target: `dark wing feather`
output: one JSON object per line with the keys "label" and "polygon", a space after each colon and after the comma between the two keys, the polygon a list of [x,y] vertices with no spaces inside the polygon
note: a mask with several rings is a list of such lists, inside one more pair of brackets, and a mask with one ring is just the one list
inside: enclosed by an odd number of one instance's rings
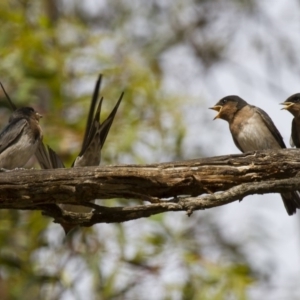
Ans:
{"label": "dark wing feather", "polygon": [[299,127],[298,129],[296,124],[295,117],[292,122],[291,138],[295,147],[300,148],[300,136]]}
{"label": "dark wing feather", "polygon": [[297,212],[295,211],[300,208],[300,198],[298,190],[293,192],[290,192],[282,193],[281,196],[284,203],[284,205],[288,214],[288,215],[292,215]]}
{"label": "dark wing feather", "polygon": [[112,111],[105,121],[101,124],[101,131],[100,135],[101,147],[102,148],[104,144],[109,131],[112,124],[117,111],[120,104],[123,98],[124,94],[124,92],[123,91],[119,98],[117,103]]}
{"label": "dark wing feather", "polygon": [[64,167],[64,165],[59,156],[48,146],[47,145],[47,150],[45,146],[42,142],[40,142],[35,154],[36,157],[42,169],[65,168]]}
{"label": "dark wing feather", "polygon": [[[284,205],[289,216],[295,213],[296,213],[297,207],[299,210],[300,206],[300,197],[298,191],[293,191],[295,192],[283,193],[281,195],[282,199],[284,203]],[[284,145],[283,139],[270,117],[262,110],[258,108],[256,108],[262,119],[274,137],[278,143],[282,148],[286,148],[285,143]]]}
{"label": "dark wing feather", "polygon": [[1,133],[0,136],[0,153],[1,153],[8,147],[21,135],[24,128],[27,124],[28,123],[26,119],[14,119],[7,125]]}
{"label": "dark wing feather", "polygon": [[[101,128],[100,121],[100,115],[103,99],[103,97],[102,97],[97,107],[96,113],[94,115],[91,123],[86,126],[90,128],[86,128],[85,135],[85,139],[83,143],[82,148],[78,156],[82,156],[86,151],[95,137],[96,134],[99,127]],[[98,149],[99,152],[102,149]]]}
{"label": "dark wing feather", "polygon": [[255,107],[255,108],[257,112],[261,117],[263,121],[273,136],[281,147],[282,148],[286,148],[286,146],[280,133],[276,127],[272,120],[266,112],[261,109],[257,107]]}
{"label": "dark wing feather", "polygon": [[12,101],[4,88],[4,87],[0,81],[0,84],[5,95],[7,99],[7,102],[8,100],[10,106],[13,111],[14,111],[18,108],[16,106]]}
{"label": "dark wing feather", "polygon": [[[114,108],[110,114],[104,122],[100,125],[100,115],[103,98],[99,102],[90,130],[85,143],[82,148],[79,154],[73,163],[72,168],[76,164],[78,167],[78,162],[76,162],[79,157],[86,159],[91,156],[91,152],[100,152],[104,144],[113,121],[119,106],[122,100],[124,93],[122,93],[117,102]],[[94,140],[97,139],[96,143],[94,143],[94,149],[89,148],[92,143],[96,141]],[[99,165],[100,161],[96,163],[94,161],[93,165]],[[98,143],[99,147],[95,148]],[[92,158],[89,158],[90,163]],[[82,164],[83,162],[79,163]]]}
{"label": "dark wing feather", "polygon": [[59,156],[58,156],[54,150],[47,145],[49,155],[51,163],[53,168],[65,168],[65,167],[62,161]]}
{"label": "dark wing feather", "polygon": [[[85,151],[83,150],[87,148],[89,142],[88,139],[91,134],[90,133],[92,126],[93,128],[94,118],[94,114],[98,99],[100,87],[101,87],[102,74],[100,74],[96,83],[94,91],[92,98],[88,116],[85,132],[81,150],[80,153],[82,153]],[[100,105],[100,109],[101,111],[101,107]],[[99,110],[99,114],[100,116],[100,112]]]}
{"label": "dark wing feather", "polygon": [[47,151],[45,145],[41,142],[40,142],[37,149],[35,153],[35,155],[39,163],[41,168],[44,169],[52,169],[52,165]]}

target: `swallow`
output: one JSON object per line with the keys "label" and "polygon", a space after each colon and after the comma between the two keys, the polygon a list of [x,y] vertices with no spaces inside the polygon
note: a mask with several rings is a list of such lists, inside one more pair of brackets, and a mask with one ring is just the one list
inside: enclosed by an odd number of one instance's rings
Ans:
{"label": "swallow", "polygon": [[[9,122],[0,134],[0,168],[11,169],[19,168],[23,167],[34,154],[42,138],[42,130],[39,124],[39,121],[42,116],[31,107],[21,107],[23,108],[16,109],[9,118]],[[2,83],[1,85],[3,89]]]}
{"label": "swallow", "polygon": [[[42,140],[42,133],[41,129],[39,125],[39,120],[42,116],[39,113],[35,112],[33,108],[29,107],[22,108],[18,109],[16,105],[13,102],[7,93],[4,87],[0,81],[0,85],[5,95],[10,107],[13,112],[11,117],[9,118],[12,119],[16,119],[15,115],[16,116],[19,115],[19,111],[26,111],[28,117],[28,114],[31,115],[31,122],[30,122],[32,130],[33,133],[40,135],[40,136],[37,140],[39,141],[38,144],[33,147],[33,153],[31,156],[41,147],[41,148],[45,147]],[[41,164],[45,164],[48,162],[44,162],[44,158],[41,158],[41,161],[38,162]],[[25,152],[28,153],[29,155],[29,152]],[[10,122],[8,125],[9,126]]]}
{"label": "swallow", "polygon": [[124,96],[124,92],[122,92],[115,106],[106,120],[102,123],[100,123],[100,116],[103,99],[103,96],[99,102],[95,113],[95,108],[97,104],[101,81],[101,74],[96,84],[95,90],[92,99],[87,122],[86,128],[82,145],[81,150],[79,154],[73,163],[71,167],[76,167],[95,166],[99,165],[101,160],[101,150],[106,140],[109,131],[119,106]]}
{"label": "swallow", "polygon": [[[122,92],[115,106],[106,120],[100,123],[100,117],[103,98],[99,99],[99,93],[102,79],[102,75],[99,75],[94,91],[91,102],[83,141],[80,153],[73,162],[72,167],[99,166],[101,159],[101,150],[105,142],[110,129],[119,106],[124,96],[124,92]],[[63,168],[65,167],[61,159],[51,147],[47,146],[40,140],[35,151],[35,155],[42,169]],[[87,213],[91,211],[91,208],[85,206],[64,204],[59,206],[66,211],[83,213]],[[0,82],[1,85],[11,108],[15,114],[18,110],[17,108],[8,95]],[[65,223],[66,224],[61,224],[66,234],[75,227],[71,224]]]}
{"label": "swallow", "polygon": [[300,148],[300,93],[296,93],[285,100],[285,102],[279,104],[283,105],[285,106],[281,109],[289,111],[294,117],[292,121],[291,135],[290,140],[290,145],[293,147]]}
{"label": "swallow", "polygon": [[[249,151],[286,148],[282,137],[278,130],[271,119],[265,111],[255,106],[249,104],[244,100],[237,96],[232,95],[223,98],[212,107],[210,108],[218,112],[214,120],[219,118],[228,122],[230,131],[234,142],[238,149],[243,153]],[[300,199],[299,194],[296,192],[290,192],[282,193],[281,196],[288,215],[293,215],[300,206]]]}
{"label": "swallow", "polygon": [[[105,142],[110,129],[119,106],[125,93],[122,93],[110,114],[101,124],[100,117],[103,98],[99,99],[99,93],[102,79],[102,75],[100,75],[96,83],[89,110],[87,122],[82,145],[80,152],[74,161],[72,167],[98,166],[101,161],[101,150]],[[64,165],[59,156],[48,146],[46,147],[41,143],[36,153],[39,162],[42,168],[46,169],[55,168],[63,168]],[[79,205],[63,204],[59,206],[68,212],[83,213],[89,213],[92,209],[89,207]],[[67,235],[75,226],[73,224],[65,223],[61,223],[64,230]]]}

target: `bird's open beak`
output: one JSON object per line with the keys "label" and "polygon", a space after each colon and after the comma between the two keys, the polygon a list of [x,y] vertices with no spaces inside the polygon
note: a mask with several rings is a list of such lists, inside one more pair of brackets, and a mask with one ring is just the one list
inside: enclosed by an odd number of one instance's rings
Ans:
{"label": "bird's open beak", "polygon": [[282,102],[284,103],[280,103],[280,105],[284,105],[283,109],[282,107],[281,110],[289,110],[289,108],[290,108],[296,103],[290,102]]}
{"label": "bird's open beak", "polygon": [[219,118],[222,108],[223,107],[219,105],[215,105],[215,106],[208,108],[216,111],[218,112],[218,113],[213,120],[214,120],[218,118]]}

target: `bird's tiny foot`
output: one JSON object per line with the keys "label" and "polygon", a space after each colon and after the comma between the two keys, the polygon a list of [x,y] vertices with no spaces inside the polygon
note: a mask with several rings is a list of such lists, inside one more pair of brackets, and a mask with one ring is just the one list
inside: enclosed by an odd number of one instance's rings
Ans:
{"label": "bird's tiny foot", "polygon": [[193,207],[189,207],[186,211],[187,216],[190,217],[192,214],[194,210],[194,208]]}

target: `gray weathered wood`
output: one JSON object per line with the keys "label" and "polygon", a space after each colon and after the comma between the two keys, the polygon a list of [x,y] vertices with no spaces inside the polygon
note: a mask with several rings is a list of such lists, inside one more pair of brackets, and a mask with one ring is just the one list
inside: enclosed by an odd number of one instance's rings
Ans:
{"label": "gray weathered wood", "polygon": [[[189,215],[194,210],[204,209],[226,204],[241,199],[247,195],[280,192],[300,188],[300,150],[296,149],[275,151],[262,151],[242,154],[213,157],[177,162],[146,165],[126,165],[46,170],[14,170],[0,173],[0,208],[19,209],[41,209],[53,217],[58,222],[67,222],[87,226],[102,222],[120,222],[148,216],[168,211],[187,211]],[[112,198],[137,199],[141,201],[141,205],[118,207],[106,207],[99,205],[94,205],[86,202],[95,199],[110,199]],[[62,212],[55,204],[59,203],[84,204],[96,208],[93,214],[79,214]]]}

